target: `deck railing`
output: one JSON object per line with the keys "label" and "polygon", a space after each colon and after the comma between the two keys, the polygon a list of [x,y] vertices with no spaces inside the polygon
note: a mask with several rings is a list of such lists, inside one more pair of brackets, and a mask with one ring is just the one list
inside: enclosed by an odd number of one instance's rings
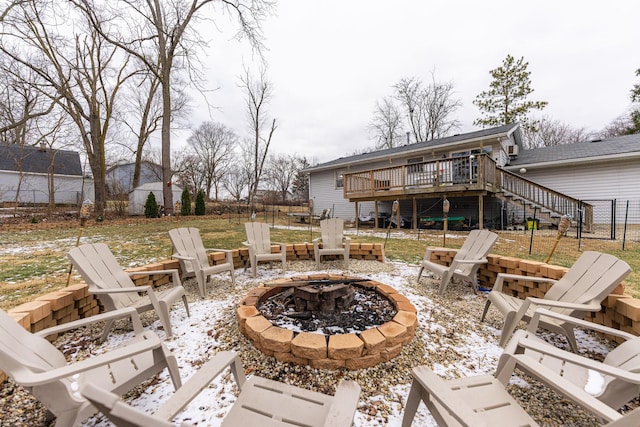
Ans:
{"label": "deck railing", "polygon": [[475,156],[457,157],[350,173],[344,175],[344,197],[353,200],[373,200],[377,198],[411,196],[432,193],[464,192],[478,190],[505,194],[526,200],[530,204],[535,205],[559,215],[570,214],[575,222],[581,219],[588,229],[592,223],[592,206],[581,201],[538,184],[521,176],[499,168],[491,157],[485,154]]}

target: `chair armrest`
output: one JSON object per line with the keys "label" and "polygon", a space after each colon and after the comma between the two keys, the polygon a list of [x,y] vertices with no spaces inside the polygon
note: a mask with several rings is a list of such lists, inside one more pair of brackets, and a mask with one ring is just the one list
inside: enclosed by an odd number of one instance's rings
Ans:
{"label": "chair armrest", "polygon": [[[610,375],[628,382],[635,384],[640,384],[640,373],[631,372],[590,358],[578,355],[572,352],[560,349],[539,339],[530,337],[526,333],[518,339],[518,346],[527,349],[553,357],[570,363],[579,366],[599,372],[606,375]],[[516,358],[527,358],[533,361],[533,358],[525,353],[515,355]],[[537,355],[533,366],[542,366],[537,360]]]}
{"label": "chair armrest", "polygon": [[472,259],[455,260],[451,263],[464,264],[484,264],[488,263],[488,260],[485,258],[481,258],[483,259],[478,259],[470,260]]}
{"label": "chair armrest", "polygon": [[210,252],[218,252],[231,253],[234,251],[232,250],[217,248],[206,248],[205,251]]}
{"label": "chair armrest", "polygon": [[533,297],[529,297],[525,298],[533,304],[543,306],[572,309],[577,310],[594,311],[598,311],[602,308],[600,302],[595,301],[588,304],[583,304],[566,302],[554,300],[550,300],[541,298]]}
{"label": "chair armrest", "polygon": [[16,381],[26,387],[35,386],[45,384],[81,373],[140,354],[147,352],[162,346],[162,343],[157,335],[151,332],[145,332],[142,336],[143,338],[127,345],[96,356],[93,356],[78,362],[44,372],[36,373],[29,371],[21,371],[15,372]]}
{"label": "chair armrest", "polygon": [[513,274],[503,273],[499,273],[497,276],[496,282],[494,283],[493,290],[502,292],[503,283],[505,279],[518,279],[531,281],[551,283],[556,283],[557,280],[532,276],[519,275]]}
{"label": "chair armrest", "polygon": [[181,260],[195,260],[196,258],[194,257],[186,256],[174,253],[173,255],[172,253],[172,257]]}
{"label": "chair armrest", "polygon": [[323,239],[320,237],[313,239],[312,242],[313,243],[315,244],[320,242]]}
{"label": "chair armrest", "polygon": [[[501,377],[507,381],[507,383],[512,371],[518,368],[533,377],[587,409],[589,411],[606,420],[614,420],[620,418],[620,414],[615,410],[588,393],[582,388],[562,377],[549,368],[526,354],[519,354],[509,353],[505,350],[500,360],[496,377]],[[518,340],[517,346],[522,342],[524,334],[518,334],[525,331],[518,331],[513,340]],[[578,357],[581,357],[569,352],[556,349],[561,352]],[[553,346],[539,342],[540,345],[553,349]],[[587,358],[582,358],[597,364],[604,365],[603,364]]]}
{"label": "chair armrest", "polygon": [[149,292],[153,288],[147,284],[143,286],[139,286],[123,288],[109,288],[89,289],[90,293],[95,294],[107,294],[114,293],[145,292]]}
{"label": "chair armrest", "polygon": [[350,426],[352,423],[359,399],[361,390],[360,386],[356,382],[352,381],[341,380],[338,385],[336,392],[331,402],[324,426],[327,427]]}
{"label": "chair armrest", "polygon": [[133,308],[129,307],[129,308],[118,309],[70,322],[51,327],[34,333],[36,335],[43,337],[54,334],[64,332],[86,326],[97,322],[128,317],[130,316],[136,336],[140,334],[144,331],[142,325],[138,312]]}
{"label": "chair armrest", "polygon": [[247,241],[243,241],[242,244],[248,248],[250,247],[254,247],[255,245],[255,243],[252,243]]}
{"label": "chair armrest", "polygon": [[429,261],[430,261],[431,257],[431,253],[437,251],[447,251],[454,252],[457,254],[459,251],[459,249],[454,249],[439,247],[427,247],[426,250],[425,254],[423,259]]}
{"label": "chair armrest", "polygon": [[637,337],[635,335],[616,329],[588,321],[582,319],[551,311],[543,308],[538,308],[534,313],[529,323],[528,331],[535,333],[541,316],[549,317],[561,320],[585,328],[611,335],[620,337],[629,340]]}
{"label": "chair armrest", "polygon": [[351,240],[351,238],[346,236],[343,236],[343,240],[346,242],[350,242]]}
{"label": "chair armrest", "polygon": [[226,368],[231,367],[237,370],[239,364],[239,370],[242,371],[241,363],[236,352],[228,351],[223,351],[218,353],[211,359],[204,364],[165,402],[160,407],[154,414],[155,417],[159,417],[164,420],[170,420],[186,406]]}

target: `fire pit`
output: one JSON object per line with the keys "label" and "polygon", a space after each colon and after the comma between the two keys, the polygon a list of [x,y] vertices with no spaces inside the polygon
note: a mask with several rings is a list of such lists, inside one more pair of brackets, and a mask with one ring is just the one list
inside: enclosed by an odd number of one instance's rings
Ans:
{"label": "fire pit", "polygon": [[237,310],[237,318],[240,330],[261,351],[281,361],[290,362],[322,369],[359,369],[374,366],[381,362],[387,361],[400,354],[402,347],[414,337],[417,324],[416,309],[407,299],[390,286],[368,279],[338,275],[312,275],[272,281],[250,291],[241,302]]}

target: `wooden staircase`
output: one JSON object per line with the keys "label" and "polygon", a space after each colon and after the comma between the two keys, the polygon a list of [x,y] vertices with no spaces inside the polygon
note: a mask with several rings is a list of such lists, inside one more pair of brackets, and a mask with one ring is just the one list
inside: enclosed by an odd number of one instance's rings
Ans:
{"label": "wooden staircase", "polygon": [[593,206],[572,197],[546,187],[506,170],[496,168],[496,181],[499,191],[494,193],[496,197],[507,202],[517,209],[521,209],[525,218],[534,216],[543,222],[547,222],[557,226],[563,215],[570,215],[573,226],[582,221],[583,231],[590,232],[593,222]]}

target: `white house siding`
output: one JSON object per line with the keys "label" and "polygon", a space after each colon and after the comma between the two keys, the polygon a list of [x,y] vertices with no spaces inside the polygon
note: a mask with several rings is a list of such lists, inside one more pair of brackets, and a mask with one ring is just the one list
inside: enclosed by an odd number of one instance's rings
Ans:
{"label": "white house siding", "polygon": [[[0,171],[0,202],[12,202],[16,200],[16,192],[20,184],[20,192],[18,200],[19,204],[47,204],[49,199],[48,180],[47,174],[29,173],[23,173],[21,183],[20,180],[20,173],[12,171]],[[94,189],[92,180],[84,180],[84,187],[83,185],[83,176],[61,175],[55,175],[54,180],[55,202],[58,204],[78,204],[87,198],[93,199]]]}
{"label": "white house siding", "polygon": [[[534,168],[528,168],[523,176],[537,183],[580,200],[588,202],[593,201],[616,200],[640,200],[640,166],[637,158],[628,160],[619,159],[614,162],[593,162],[586,164]],[[594,222],[609,222],[610,216],[610,203],[592,203],[594,207]],[[618,221],[622,221],[624,212],[618,212]]]}

